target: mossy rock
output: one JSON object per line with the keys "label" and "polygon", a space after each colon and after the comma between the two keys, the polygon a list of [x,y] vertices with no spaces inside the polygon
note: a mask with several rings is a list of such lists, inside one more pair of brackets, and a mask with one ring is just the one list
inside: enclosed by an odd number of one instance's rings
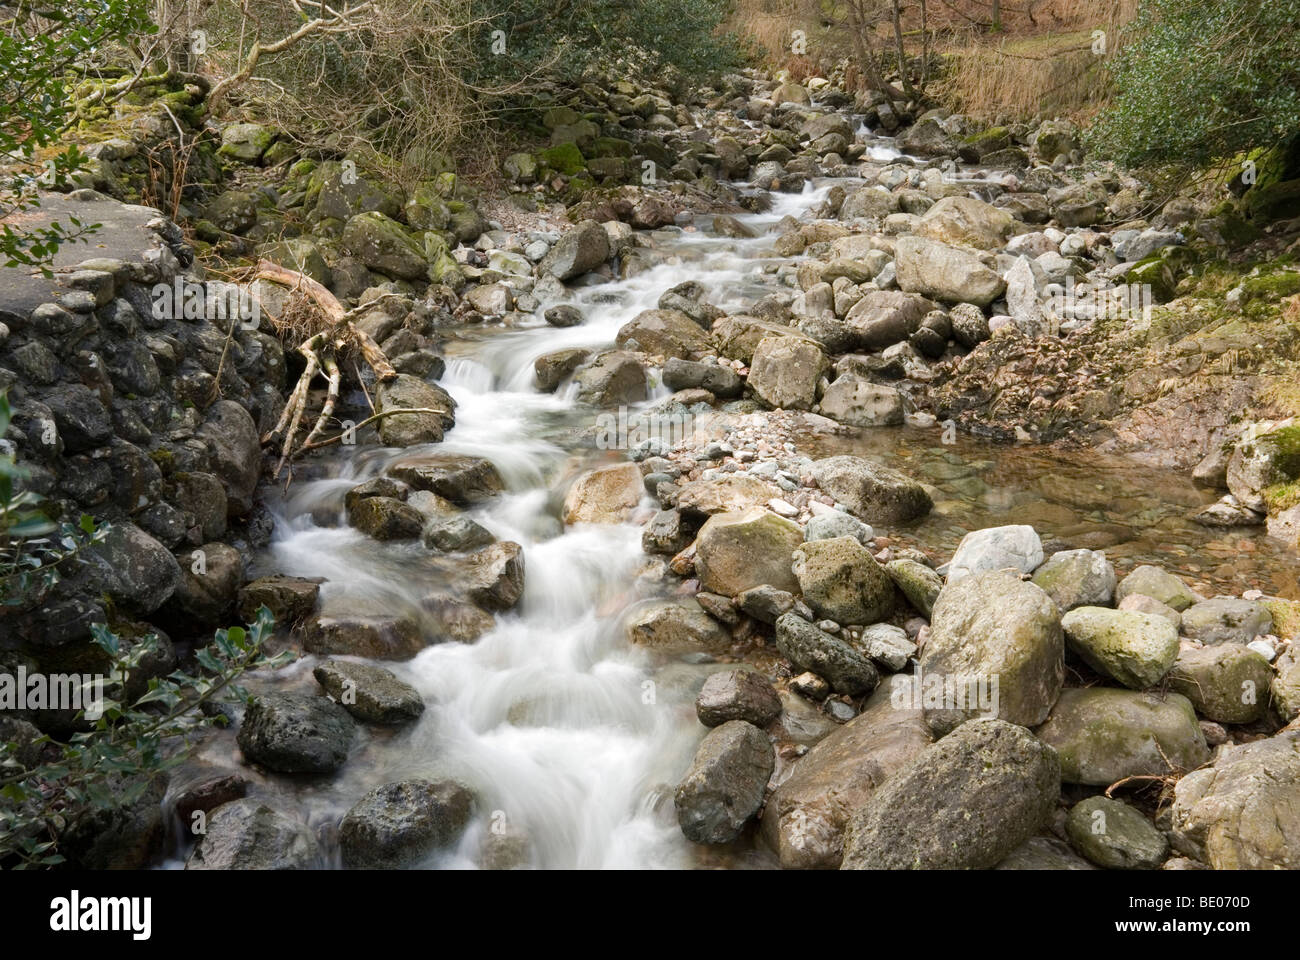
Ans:
{"label": "mossy rock", "polygon": [[328,287],[332,282],[332,272],[316,244],[311,240],[304,238],[293,238],[262,245],[257,252],[259,257],[299,272]]}
{"label": "mossy rock", "polygon": [[465,275],[450,252],[450,245],[446,237],[440,233],[431,231],[424,234],[423,239],[424,256],[427,263],[427,277],[432,283],[444,284],[458,290],[466,283]]}
{"label": "mossy rock", "polygon": [[438,190],[436,181],[431,180],[419,181],[412,191],[404,207],[405,220],[412,228],[423,231],[441,231],[447,229],[450,218],[450,210]]}
{"label": "mossy rock", "polygon": [[272,144],[263,155],[262,160],[265,166],[274,166],[292,159],[297,153],[297,148],[289,142],[281,140]]}
{"label": "mossy rock", "polygon": [[424,277],[428,269],[423,249],[397,222],[377,211],[369,211],[352,217],[345,225],[342,237],[343,246],[369,268],[396,279],[412,280]]}
{"label": "mossy rock", "polygon": [[1166,303],[1175,296],[1176,278],[1173,270],[1167,262],[1157,255],[1140,262],[1128,271],[1126,278],[1127,284],[1149,285],[1155,302]]}
{"label": "mossy rock", "polygon": [[594,140],[589,151],[593,158],[614,157],[629,158],[633,156],[634,146],[632,142],[614,137],[599,137]]}
{"label": "mossy rock", "polygon": [[573,176],[585,168],[585,158],[576,144],[570,142],[558,144],[538,152],[537,158],[540,165],[547,167],[567,176]]}
{"label": "mossy rock", "polygon": [[222,132],[222,145],[218,151],[221,156],[249,164],[256,164],[275,139],[275,132],[266,126],[252,123],[235,123],[227,126]]}
{"label": "mossy rock", "polygon": [[348,157],[344,162],[324,161],[309,176],[303,205],[310,209],[314,220],[331,218],[345,221],[358,213],[378,212],[392,219],[400,215],[403,199],[399,188],[379,182],[368,175],[355,158]]}

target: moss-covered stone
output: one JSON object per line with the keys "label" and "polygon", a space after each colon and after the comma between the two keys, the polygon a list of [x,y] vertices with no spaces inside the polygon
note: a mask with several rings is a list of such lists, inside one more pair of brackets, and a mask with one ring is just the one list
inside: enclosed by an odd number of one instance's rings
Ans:
{"label": "moss-covered stone", "polygon": [[542,166],[571,177],[585,168],[585,158],[576,144],[570,142],[556,145],[539,151],[537,155],[538,163]]}

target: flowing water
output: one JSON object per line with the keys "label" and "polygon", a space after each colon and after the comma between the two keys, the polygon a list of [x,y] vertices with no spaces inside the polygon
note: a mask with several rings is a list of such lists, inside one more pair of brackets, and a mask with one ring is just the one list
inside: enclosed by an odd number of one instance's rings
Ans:
{"label": "flowing water", "polygon": [[[518,862],[538,867],[629,868],[699,866],[702,856],[680,837],[671,794],[704,730],[694,717],[693,698],[710,664],[656,661],[625,643],[619,614],[655,589],[637,578],[645,562],[637,525],[563,527],[556,508],[569,478],[607,457],[578,439],[599,412],[581,406],[570,392],[539,394],[532,386],[534,358],[560,348],[608,346],[621,325],[655,304],[663,290],[689,279],[704,283],[709,301],[734,311],[782,285],[766,231],[782,217],[815,209],[835,181],[819,181],[798,195],[774,195],[771,211],[739,217],[760,236],[750,240],[721,239],[706,232],[658,231],[653,236],[661,263],[634,277],[574,290],[585,324],[557,330],[536,316],[524,326],[465,328],[447,346],[448,368],[441,382],[458,403],[455,426],[436,450],[488,457],[499,467],[508,491],[471,514],[499,538],[523,545],[526,569],[524,599],[477,642],[433,644],[411,660],[385,665],[418,689],[429,707],[418,723],[393,732],[364,727],[348,764],[333,779],[267,782],[257,788],[277,792],[326,834],[361,795],[378,784],[407,777],[456,778],[475,790],[480,814],[456,851],[433,858],[427,866],[468,867],[482,864],[484,848],[514,852]],[[890,429],[818,441],[800,453],[854,452],[878,457],[933,485],[939,492],[935,513],[903,535],[944,558],[966,530],[1007,522],[1032,522],[1044,535],[1107,549],[1120,566],[1150,559],[1178,569],[1185,562],[1237,585],[1244,576],[1290,597],[1297,595],[1293,564],[1256,533],[1220,534],[1191,525],[1185,515],[1210,497],[1173,476],[1097,460],[962,441],[943,446],[936,430]],[[415,612],[442,576],[421,545],[372,541],[343,523],[342,494],[413,450],[335,448],[322,480],[298,481],[272,504],[277,518],[274,539],[254,571],[324,578],[320,611],[327,615],[401,615]],[[255,678],[251,688],[313,687],[310,656],[271,678]],[[714,860],[733,867],[769,864],[762,851],[741,849]],[[232,734],[223,734],[203,748],[210,757],[238,762]],[[898,154],[884,141],[874,141],[872,158],[885,162]]]}

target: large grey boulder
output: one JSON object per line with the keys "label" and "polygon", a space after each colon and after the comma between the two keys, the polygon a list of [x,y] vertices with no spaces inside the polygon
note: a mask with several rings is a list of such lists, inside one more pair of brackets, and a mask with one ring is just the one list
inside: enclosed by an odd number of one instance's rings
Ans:
{"label": "large grey boulder", "polygon": [[212,458],[212,468],[226,490],[229,516],[244,516],[251,510],[253,493],[256,487],[261,465],[261,446],[256,424],[246,409],[231,400],[218,400],[207,409],[204,421],[196,432],[198,437],[204,441]]}
{"label": "large grey boulder", "polygon": [[775,751],[766,734],[757,727],[742,720],[731,720],[711,730],[700,744],[689,771],[676,789],[674,800],[678,821],[684,835],[692,842],[713,844],[730,842],[738,836],[744,826],[761,808],[767,783],[775,766]]}
{"label": "large grey boulder", "polygon": [[1069,783],[1108,786],[1126,777],[1144,775],[1162,776],[1172,772],[1190,770],[1209,760],[1210,753],[1190,702],[1179,694],[1163,695],[1110,688],[1096,687],[1063,689],[1049,718],[1035,731],[1042,740],[1056,748],[1061,760],[1062,779]]}
{"label": "large grey boulder", "polygon": [[697,537],[695,563],[701,586],[706,591],[732,597],[752,588],[765,585],[792,592],[798,589],[798,582],[792,570],[792,555],[803,543],[803,531],[793,522],[761,507],[755,507],[745,511],[714,514],[701,528]]}
{"label": "large grey boulder", "polygon": [[358,720],[385,725],[401,725],[415,720],[424,712],[425,704],[415,688],[399,679],[388,670],[375,665],[330,659],[314,668],[313,675],[324,691]]}
{"label": "large grey boulder", "polygon": [[974,254],[967,250],[917,236],[904,236],[899,239],[896,249],[897,282],[901,290],[948,303],[969,303],[985,308],[1005,291],[1006,284],[996,271],[987,266]]}
{"label": "large grey boulder", "polygon": [[1030,525],[1008,525],[972,531],[964,536],[948,565],[947,578],[950,585],[969,575],[988,571],[1009,569],[1024,573],[1032,572],[1043,563],[1043,551],[1040,538]]}
{"label": "large grey boulder", "polygon": [[854,426],[868,427],[902,425],[904,413],[902,395],[896,388],[880,385],[850,374],[846,374],[837,378],[826,390],[821,400],[819,409],[823,415],[842,423]]}
{"label": "large grey boulder", "polygon": [[1247,644],[1258,635],[1270,633],[1272,627],[1272,615],[1264,604],[1254,601],[1229,597],[1217,597],[1194,604],[1183,611],[1181,622],[1183,635],[1207,645],[1226,643]]}
{"label": "large grey boulder", "polygon": [[1063,614],[1079,606],[1109,606],[1113,600],[1117,581],[1114,569],[1103,552],[1084,549],[1058,551],[1053,554],[1034,571],[1032,581],[1050,596]]}
{"label": "large grey boulder", "polygon": [[1175,576],[1153,565],[1142,565],[1137,567],[1118,584],[1115,595],[1115,600],[1117,604],[1133,593],[1153,598],[1179,612],[1183,611],[1201,599]]}
{"label": "large grey boulder", "polygon": [[832,620],[841,624],[869,624],[886,619],[893,611],[893,582],[867,549],[853,536],[807,542],[799,546],[793,553],[793,569],[805,601],[820,618]]}
{"label": "large grey boulder", "polygon": [[841,864],[843,836],[849,818],[884,783],[932,742],[919,710],[896,708],[887,687],[881,687],[872,695],[860,714],[815,744],[771,796],[762,814],[761,837],[777,854],[783,869],[834,869]]}
{"label": "large grey boulder", "polygon": [[760,399],[773,408],[799,410],[811,410],[816,400],[817,385],[830,366],[829,361],[820,347],[810,341],[792,337],[769,337],[761,340],[754,352],[748,379],[749,386]]}
{"label": "large grey boulder", "polygon": [[917,518],[929,513],[933,506],[933,501],[922,485],[904,474],[860,457],[841,455],[814,461],[812,475],[821,489],[832,496],[860,519],[872,524],[892,524]]}
{"label": "large grey boulder", "polygon": [[[941,679],[969,692],[971,682],[993,687],[996,694],[992,708],[1000,719],[1030,727],[1045,720],[1061,690],[1064,677],[1064,642],[1056,606],[1041,589],[1003,571],[974,574],[944,588],[934,606],[929,637],[922,650],[919,670],[927,677]],[[970,702],[969,695],[965,704],[947,703],[938,708],[926,708],[926,719],[933,731],[946,732],[962,721],[984,712],[980,704]]]}
{"label": "large grey boulder", "polygon": [[765,727],[780,715],[782,708],[780,699],[769,680],[753,670],[735,669],[711,674],[706,680],[696,699],[696,713],[701,723],[709,727],[715,727],[732,720],[743,720],[760,728]]}
{"label": "large grey boulder", "polygon": [[537,268],[538,276],[551,275],[562,282],[591,271],[605,262],[610,255],[608,234],[600,224],[591,220],[584,220],[561,237],[539,263]]}
{"label": "large grey boulder", "polygon": [[1273,670],[1263,655],[1239,643],[1225,643],[1220,645],[1199,647],[1187,644],[1179,654],[1168,676],[1169,688],[1187,697],[1200,716],[1221,723],[1250,723],[1263,717],[1268,705],[1270,684],[1273,679]]}
{"label": "large grey boulder", "polygon": [[993,718],[970,720],[916,756],[909,764],[874,792],[851,820],[845,836],[842,869],[984,869],[996,865],[1044,826],[1056,805],[1062,779],[1056,752],[1022,727]]}
{"label": "large grey boulder", "polygon": [[1174,847],[1216,869],[1300,869],[1300,730],[1287,730],[1270,738],[1222,748],[1211,767],[1191,772],[1176,783],[1171,821]]}
{"label": "large grey boulder", "polygon": [[1156,869],[1163,863],[1169,848],[1168,840],[1145,816],[1124,802],[1102,796],[1094,796],[1081,801],[1070,810],[1064,825],[1072,845],[1091,862],[1108,869]]}
{"label": "large grey boulder", "polygon": [[1063,617],[1061,623],[1070,647],[1094,669],[1115,679],[1130,689],[1143,689],[1157,684],[1174,663],[1179,651],[1178,631],[1169,620],[1158,615],[1092,606],[1075,608]]}

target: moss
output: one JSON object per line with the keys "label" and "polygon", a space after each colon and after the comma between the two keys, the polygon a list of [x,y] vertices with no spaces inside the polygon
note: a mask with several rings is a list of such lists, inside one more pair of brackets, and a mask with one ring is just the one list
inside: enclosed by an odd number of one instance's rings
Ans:
{"label": "moss", "polygon": [[576,144],[570,142],[559,144],[539,151],[537,157],[539,164],[570,176],[575,175],[585,167],[585,158]]}
{"label": "moss", "polygon": [[175,458],[173,453],[169,450],[165,448],[160,448],[150,452],[149,457],[159,468],[163,475],[169,475],[173,473],[175,469]]}

